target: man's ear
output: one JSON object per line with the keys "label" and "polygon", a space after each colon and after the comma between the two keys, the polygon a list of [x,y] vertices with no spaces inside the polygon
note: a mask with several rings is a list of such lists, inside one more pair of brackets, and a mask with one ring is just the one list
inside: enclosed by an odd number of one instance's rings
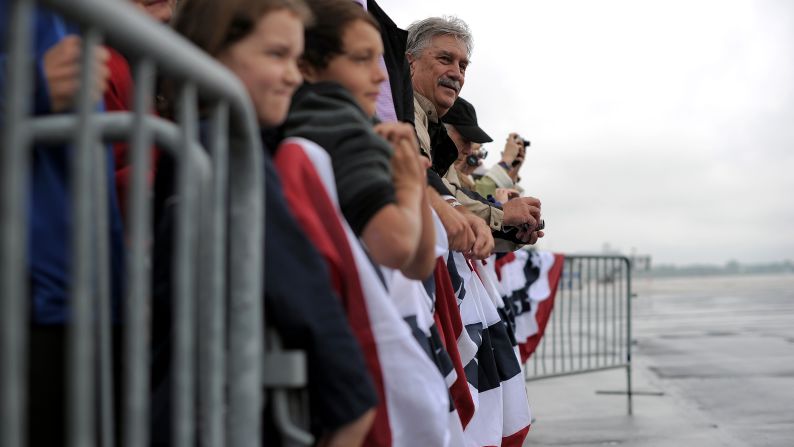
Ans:
{"label": "man's ear", "polygon": [[301,58],[298,62],[298,67],[305,81],[312,83],[317,82],[318,77],[318,73],[316,68],[307,62],[305,59]]}
{"label": "man's ear", "polygon": [[414,63],[416,59],[415,58],[412,54],[406,52],[405,56],[409,64],[410,74],[412,76],[413,76],[414,70]]}

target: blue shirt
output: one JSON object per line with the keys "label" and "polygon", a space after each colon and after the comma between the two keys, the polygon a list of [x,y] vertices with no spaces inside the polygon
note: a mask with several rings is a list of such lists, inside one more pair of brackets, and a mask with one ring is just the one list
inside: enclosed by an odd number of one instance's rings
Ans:
{"label": "blue shirt", "polygon": [[[39,324],[63,324],[68,321],[69,309],[68,297],[70,286],[71,264],[71,210],[69,170],[71,149],[68,144],[55,145],[36,145],[33,150],[32,168],[27,198],[28,248],[27,261],[30,289],[32,322]],[[32,112],[36,115],[52,114],[46,82],[43,73],[43,58],[46,51],[68,34],[77,34],[77,29],[52,12],[38,7],[31,28],[34,32],[35,96]],[[114,309],[118,309],[118,302],[123,290],[122,282],[124,262],[123,229],[114,187],[113,152],[108,148],[106,177],[110,197],[108,206],[109,214],[111,265],[111,291]],[[0,68],[4,72],[0,76],[0,101],[5,102],[5,68],[7,57],[6,40],[10,37],[4,34],[1,39]],[[0,22],[5,30],[9,30],[7,16],[9,9],[7,0],[0,0]],[[0,114],[5,113],[5,109],[0,109]],[[98,111],[104,110],[100,104]]]}

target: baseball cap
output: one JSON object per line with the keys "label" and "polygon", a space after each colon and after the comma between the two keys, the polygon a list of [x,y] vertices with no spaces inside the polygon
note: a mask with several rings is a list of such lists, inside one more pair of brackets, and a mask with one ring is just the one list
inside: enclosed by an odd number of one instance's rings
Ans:
{"label": "baseball cap", "polygon": [[464,138],[475,143],[486,143],[491,142],[494,140],[478,126],[476,112],[472,104],[459,96],[453,105],[441,119],[444,123],[452,125]]}

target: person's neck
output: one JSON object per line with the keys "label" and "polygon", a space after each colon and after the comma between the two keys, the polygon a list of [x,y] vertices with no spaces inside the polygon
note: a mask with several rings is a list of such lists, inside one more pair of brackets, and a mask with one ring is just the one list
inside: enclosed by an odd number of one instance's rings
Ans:
{"label": "person's neck", "polygon": [[418,89],[414,88],[414,95],[418,95],[426,101],[426,103],[432,105],[438,117],[441,118],[448,112],[449,108],[443,108],[441,107],[431,99],[430,100],[431,96],[426,95]]}
{"label": "person's neck", "polygon": [[[421,107],[427,112],[428,112],[428,108],[432,113],[428,113],[429,116],[431,121],[435,122],[439,122],[439,117],[444,115],[439,113],[439,111],[436,104],[425,96],[418,90],[414,90],[414,95],[418,101]],[[447,109],[443,111],[446,113]]]}

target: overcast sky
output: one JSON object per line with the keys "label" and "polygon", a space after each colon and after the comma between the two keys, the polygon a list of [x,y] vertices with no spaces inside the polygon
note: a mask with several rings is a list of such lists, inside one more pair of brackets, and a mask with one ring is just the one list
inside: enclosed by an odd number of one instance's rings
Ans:
{"label": "overcast sky", "polygon": [[794,0],[577,0],[515,1],[379,0],[379,4],[403,29],[416,19],[451,13],[465,20],[473,30],[475,45],[462,95],[476,106],[481,125],[496,141],[487,145],[490,164],[497,162],[505,136],[515,130],[532,142],[528,164],[522,169],[522,187],[542,201],[548,231],[540,247],[561,252],[600,252],[606,242],[614,249],[653,255],[653,263],[706,263],[778,261],[794,257]]}

